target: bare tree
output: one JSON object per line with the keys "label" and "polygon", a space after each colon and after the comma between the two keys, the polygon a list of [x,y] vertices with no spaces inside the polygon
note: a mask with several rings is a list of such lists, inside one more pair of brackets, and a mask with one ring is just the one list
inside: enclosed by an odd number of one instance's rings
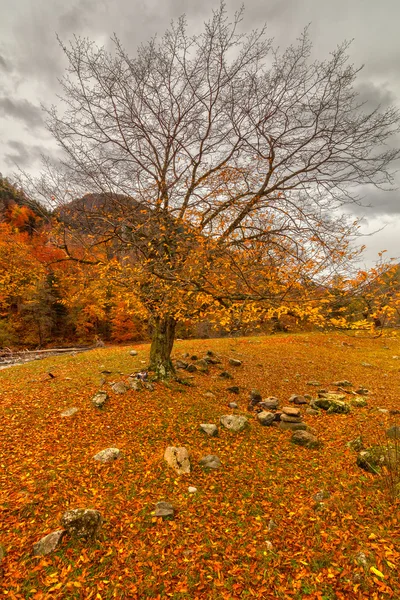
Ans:
{"label": "bare tree", "polygon": [[[366,113],[353,86],[359,70],[347,62],[347,43],[338,47],[326,61],[311,61],[311,46],[306,30],[297,43],[281,53],[274,49],[264,29],[240,34],[242,11],[235,14],[231,22],[222,3],[198,35],[188,35],[185,17],[172,24],[164,36],[139,47],[135,58],[128,55],[116,37],[111,54],[86,39],[76,38],[68,45],[61,44],[69,65],[61,83],[63,108],[48,110],[48,126],[66,156],[55,170],[50,164],[41,181],[43,194],[65,204],[90,192],[93,200],[81,204],[94,253],[100,240],[121,253],[141,261],[141,278],[139,289],[153,318],[154,332],[151,350],[151,366],[161,377],[172,370],[170,357],[179,310],[176,291],[216,298],[221,305],[252,299],[280,299],[261,272],[265,265],[274,268],[286,261],[296,270],[306,263],[315,265],[313,273],[326,273],[329,266],[340,261],[351,230],[340,217],[340,206],[358,202],[357,190],[368,184],[381,187],[392,185],[390,167],[400,151],[384,146],[390,136],[399,130],[399,113],[393,108]],[[73,259],[72,227],[63,245]],[[293,279],[280,289],[287,295]]]}

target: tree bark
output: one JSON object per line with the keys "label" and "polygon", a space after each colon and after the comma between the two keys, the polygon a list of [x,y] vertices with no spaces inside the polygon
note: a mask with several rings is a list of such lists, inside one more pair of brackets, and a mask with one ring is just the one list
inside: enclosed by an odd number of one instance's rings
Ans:
{"label": "tree bark", "polygon": [[149,370],[154,372],[158,379],[166,379],[175,373],[171,358],[171,354],[175,338],[176,320],[172,317],[169,316],[165,317],[156,317],[153,321],[153,329],[150,353],[150,361]]}

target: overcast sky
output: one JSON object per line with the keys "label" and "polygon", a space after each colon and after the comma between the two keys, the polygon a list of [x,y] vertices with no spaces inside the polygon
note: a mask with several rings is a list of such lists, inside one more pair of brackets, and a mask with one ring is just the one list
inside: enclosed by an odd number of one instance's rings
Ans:
{"label": "overcast sky", "polygon": [[[39,171],[41,154],[51,154],[57,151],[44,126],[41,105],[55,103],[58,85],[57,78],[64,72],[64,59],[56,38],[57,33],[64,42],[76,34],[83,35],[107,45],[114,31],[132,55],[139,44],[155,34],[162,34],[172,20],[185,12],[192,30],[199,28],[218,4],[218,0],[52,0],[0,0],[0,173],[11,177],[17,166],[35,172]],[[322,59],[342,41],[353,40],[349,53],[352,63],[365,66],[359,77],[358,90],[371,108],[379,104],[384,107],[390,104],[400,105],[400,38],[399,34],[400,0],[246,0],[245,26],[252,28],[266,23],[271,36],[282,49],[295,40],[307,24],[311,23],[310,32],[316,57]],[[384,193],[373,189],[363,200],[372,207],[360,210],[358,216],[364,216],[364,232],[374,231],[384,227],[383,231],[362,240],[368,246],[364,260],[370,265],[380,250],[387,249],[389,256],[400,257],[400,191]],[[241,5],[241,0],[226,0],[227,7],[232,12]]]}

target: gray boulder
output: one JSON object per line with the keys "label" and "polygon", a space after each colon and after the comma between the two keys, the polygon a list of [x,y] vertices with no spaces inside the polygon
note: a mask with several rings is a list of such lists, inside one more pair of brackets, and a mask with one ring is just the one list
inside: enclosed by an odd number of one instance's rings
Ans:
{"label": "gray boulder", "polygon": [[214,455],[206,455],[200,459],[199,463],[201,467],[209,469],[219,469],[222,465],[222,464],[218,456]]}
{"label": "gray boulder", "polygon": [[127,389],[128,389],[124,382],[122,381],[118,381],[118,382],[113,383],[111,387],[114,393],[122,394],[126,393]]}
{"label": "gray boulder", "polygon": [[205,433],[211,437],[219,435],[218,434],[218,429],[217,425],[213,424],[200,424],[200,429]]}
{"label": "gray boulder", "polygon": [[300,405],[307,404],[307,399],[302,395],[298,395],[294,394],[289,398],[289,402],[291,402],[297,405]]}
{"label": "gray boulder", "polygon": [[263,411],[257,414],[257,419],[261,425],[266,426],[268,426],[272,424],[275,420],[275,414],[267,411]]}
{"label": "gray boulder", "polygon": [[156,504],[154,513],[156,517],[169,518],[167,517],[173,518],[175,513],[175,510],[172,504],[168,502],[164,501],[161,501]]}
{"label": "gray boulder", "polygon": [[167,447],[164,454],[164,459],[170,467],[174,469],[179,475],[184,474],[189,474],[191,469],[188,451],[185,447]]}
{"label": "gray boulder", "polygon": [[326,411],[331,414],[348,414],[351,410],[350,405],[343,400],[345,396],[341,394],[329,393],[320,394],[321,397],[318,398],[313,401],[313,407],[320,408]]}
{"label": "gray boulder", "polygon": [[258,407],[259,407],[265,410],[275,410],[277,409],[279,405],[279,401],[277,398],[273,397],[269,397],[265,399],[258,403]]}
{"label": "gray boulder", "polygon": [[103,450],[95,454],[93,458],[97,461],[104,463],[107,463],[112,462],[120,457],[121,453],[119,449],[117,448],[111,447]]}
{"label": "gray boulder", "polygon": [[64,529],[62,529],[50,533],[42,538],[36,543],[33,546],[33,554],[36,556],[42,555],[46,555],[54,551],[59,545],[66,532]]}
{"label": "gray boulder", "polygon": [[279,425],[280,430],[285,430],[298,431],[302,430],[306,431],[307,430],[307,426],[305,423],[301,422],[297,422],[295,423],[291,422],[281,421]]}
{"label": "gray boulder", "polygon": [[107,400],[108,398],[108,394],[104,391],[98,391],[92,399],[92,404],[97,408],[102,408]]}
{"label": "gray boulder", "polygon": [[241,415],[223,415],[220,419],[220,423],[227,429],[231,431],[238,432],[242,431],[247,428],[248,424],[248,419]]}
{"label": "gray boulder", "polygon": [[286,406],[281,409],[282,413],[283,413],[288,416],[293,417],[300,417],[301,415],[299,408],[289,407]]}
{"label": "gray boulder", "polygon": [[92,540],[96,538],[100,530],[102,523],[102,518],[99,511],[91,509],[73,509],[65,512],[61,519],[61,525],[66,530],[69,535],[80,538],[88,539]]}
{"label": "gray boulder", "polygon": [[293,433],[291,440],[292,443],[302,446],[309,449],[314,449],[322,447],[322,442],[314,435],[307,431],[298,430]]}

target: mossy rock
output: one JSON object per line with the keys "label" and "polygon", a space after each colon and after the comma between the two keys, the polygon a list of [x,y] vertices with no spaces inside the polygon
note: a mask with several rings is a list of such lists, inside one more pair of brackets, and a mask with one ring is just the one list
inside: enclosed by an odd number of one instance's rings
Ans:
{"label": "mossy rock", "polygon": [[320,408],[327,411],[330,414],[348,414],[351,410],[350,405],[346,402],[340,399],[340,395],[330,394],[324,394],[324,397],[318,398],[313,401],[313,408]]}
{"label": "mossy rock", "polygon": [[378,474],[383,467],[386,467],[388,470],[396,472],[399,467],[400,457],[394,446],[390,444],[385,444],[383,445],[375,445],[365,450],[360,451],[356,461],[358,466],[364,470],[371,473]]}
{"label": "mossy rock", "polygon": [[363,407],[367,406],[367,402],[366,399],[360,396],[359,397],[355,397],[351,398],[350,403],[352,407]]}

